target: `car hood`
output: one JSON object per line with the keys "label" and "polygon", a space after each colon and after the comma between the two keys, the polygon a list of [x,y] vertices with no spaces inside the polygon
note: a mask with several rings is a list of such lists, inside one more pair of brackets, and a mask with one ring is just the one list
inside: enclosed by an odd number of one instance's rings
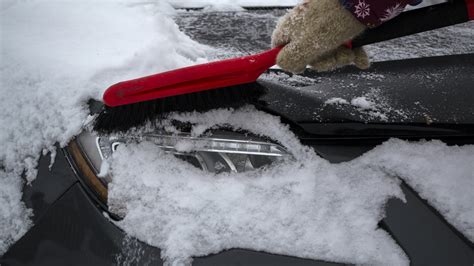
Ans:
{"label": "car hood", "polygon": [[268,92],[259,108],[280,116],[303,129],[309,134],[340,136],[354,135],[367,136],[379,135],[398,136],[401,132],[406,135],[410,131],[427,134],[474,134],[474,74],[474,54],[456,55],[374,63],[369,70],[362,71],[350,66],[331,73],[317,73],[309,71],[301,75],[290,76],[279,70],[271,70],[259,79],[259,84],[267,88]]}

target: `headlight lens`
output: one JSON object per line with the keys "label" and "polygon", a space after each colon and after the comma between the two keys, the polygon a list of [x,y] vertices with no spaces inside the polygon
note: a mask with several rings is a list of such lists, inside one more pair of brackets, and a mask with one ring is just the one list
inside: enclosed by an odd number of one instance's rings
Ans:
{"label": "headlight lens", "polygon": [[151,142],[179,158],[205,171],[214,173],[231,172],[242,172],[249,171],[266,166],[283,159],[291,156],[283,146],[268,140],[246,133],[240,133],[218,130],[201,137],[195,137],[185,133],[173,135],[158,131],[137,136],[132,135],[119,137],[113,136],[99,136],[89,132],[84,132],[69,144],[66,151],[71,162],[82,182],[91,192],[104,208],[107,208],[107,186],[113,177],[107,175],[99,177],[102,162],[109,157],[116,151],[118,146],[128,143],[147,141]]}

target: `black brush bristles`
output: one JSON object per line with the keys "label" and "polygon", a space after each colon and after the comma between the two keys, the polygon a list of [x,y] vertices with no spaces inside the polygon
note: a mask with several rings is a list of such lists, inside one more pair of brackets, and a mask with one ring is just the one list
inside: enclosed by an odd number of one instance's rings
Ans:
{"label": "black brush bristles", "polygon": [[111,107],[105,106],[96,118],[93,125],[94,130],[100,133],[107,133],[125,132],[134,127],[140,126],[147,122],[165,118],[166,114],[173,112],[188,112],[195,111],[202,112],[218,108],[237,108],[247,104],[254,104],[267,92],[266,88],[256,82],[244,84],[222,88],[175,96],[115,107]]}

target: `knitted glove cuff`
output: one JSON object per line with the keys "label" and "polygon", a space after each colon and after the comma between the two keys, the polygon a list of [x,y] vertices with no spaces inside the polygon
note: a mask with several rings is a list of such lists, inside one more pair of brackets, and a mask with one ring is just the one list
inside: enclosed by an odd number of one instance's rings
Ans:
{"label": "knitted glove cuff", "polygon": [[383,23],[395,17],[401,13],[405,8],[408,4],[413,5],[419,4],[423,0],[340,0],[341,4],[354,15],[355,18],[368,27],[371,28],[378,26]]}

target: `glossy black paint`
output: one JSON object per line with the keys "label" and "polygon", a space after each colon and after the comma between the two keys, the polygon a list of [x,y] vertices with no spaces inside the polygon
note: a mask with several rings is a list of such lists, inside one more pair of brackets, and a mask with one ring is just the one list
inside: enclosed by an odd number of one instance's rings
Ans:
{"label": "glossy black paint", "polygon": [[407,201],[407,205],[399,200],[390,200],[386,208],[387,212],[387,216],[383,221],[383,228],[387,230],[403,249],[410,259],[411,265],[472,265],[474,261],[474,252],[472,244],[445,221],[443,217],[427,204],[427,202],[419,198],[415,191],[410,188],[406,184],[402,184],[402,189],[405,195]]}
{"label": "glossy black paint", "polygon": [[57,156],[55,157],[53,166],[50,170],[49,168],[51,160],[50,154],[41,157],[39,161],[38,174],[37,178],[30,185],[26,184],[23,189],[23,200],[28,208],[33,209],[33,222],[36,223],[60,197],[72,186],[78,181],[74,174],[73,170],[68,163],[59,146],[57,146]]}
{"label": "glossy black paint", "polygon": [[[53,203],[48,210],[28,233],[10,248],[1,261],[2,265],[112,265],[118,262],[129,262],[135,264],[162,264],[159,256],[154,249],[142,244],[135,246],[135,240],[128,240],[123,233],[105,217],[101,210],[97,208],[87,195],[79,183],[75,183],[64,193],[62,197]],[[128,258],[129,255],[140,255]],[[156,255],[150,255],[153,251]]]}

